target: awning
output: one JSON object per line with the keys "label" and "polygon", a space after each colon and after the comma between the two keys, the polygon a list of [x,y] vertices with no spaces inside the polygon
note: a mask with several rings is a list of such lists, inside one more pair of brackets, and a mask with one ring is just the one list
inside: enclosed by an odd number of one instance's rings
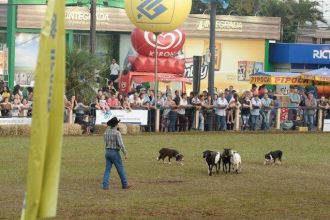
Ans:
{"label": "awning", "polygon": [[280,84],[293,85],[309,85],[311,80],[303,78],[301,74],[299,73],[279,72],[259,72],[254,74],[250,75],[250,83],[253,84],[271,84],[276,85]]}
{"label": "awning", "polygon": [[303,78],[317,81],[326,82],[330,82],[330,69],[329,69],[325,67],[320,69],[310,71],[308,72],[302,73]]}

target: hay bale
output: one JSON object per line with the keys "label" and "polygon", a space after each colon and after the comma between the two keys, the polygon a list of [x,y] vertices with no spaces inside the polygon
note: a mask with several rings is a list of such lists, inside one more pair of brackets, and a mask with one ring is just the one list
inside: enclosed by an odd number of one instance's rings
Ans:
{"label": "hay bale", "polygon": [[17,125],[17,135],[28,136],[31,134],[31,125]]}
{"label": "hay bale", "polygon": [[141,130],[139,125],[127,124],[127,134],[138,134],[142,131]]}
{"label": "hay bale", "polygon": [[107,127],[107,126],[103,124],[101,125],[95,125],[94,128],[93,134],[100,134],[98,135],[103,134],[104,134],[105,131]]}
{"label": "hay bale", "polygon": [[17,135],[17,126],[15,125],[0,125],[0,136],[13,136]]}
{"label": "hay bale", "polygon": [[118,126],[120,133],[124,135],[127,134],[127,129],[128,131],[127,126],[128,125],[121,123],[119,123]]}
{"label": "hay bale", "polygon": [[74,136],[78,135],[82,135],[82,130],[81,125],[77,124],[71,124],[65,123],[63,129],[63,134],[66,135],[70,135]]}

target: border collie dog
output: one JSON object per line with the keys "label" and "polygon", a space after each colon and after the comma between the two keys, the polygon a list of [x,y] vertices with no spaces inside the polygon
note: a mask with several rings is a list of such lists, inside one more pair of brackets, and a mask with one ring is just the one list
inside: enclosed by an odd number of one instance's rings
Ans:
{"label": "border collie dog", "polygon": [[163,148],[159,150],[159,155],[157,159],[158,160],[162,159],[165,164],[166,162],[164,161],[167,156],[168,158],[168,163],[171,164],[170,160],[171,160],[172,156],[173,157],[177,160],[176,161],[181,163],[181,165],[183,165],[182,161],[184,160],[183,158],[184,156],[176,150],[175,149]]}
{"label": "border collie dog", "polygon": [[[221,153],[221,157],[223,165],[223,172],[227,173],[229,171],[230,173],[231,167],[231,149],[225,148],[222,154]],[[227,171],[227,164],[229,165],[228,169],[229,168]]]}
{"label": "border collie dog", "polygon": [[280,150],[276,150],[278,151],[273,151],[269,153],[268,152],[265,156],[264,165],[271,164],[275,164],[277,159],[279,162],[279,164],[281,164],[283,152]]}
{"label": "border collie dog", "polygon": [[215,165],[216,171],[216,173],[219,173],[221,160],[221,156],[220,152],[216,152],[208,150],[207,150],[203,152],[203,159],[204,157],[208,165],[208,175],[211,176],[212,176],[212,170]]}

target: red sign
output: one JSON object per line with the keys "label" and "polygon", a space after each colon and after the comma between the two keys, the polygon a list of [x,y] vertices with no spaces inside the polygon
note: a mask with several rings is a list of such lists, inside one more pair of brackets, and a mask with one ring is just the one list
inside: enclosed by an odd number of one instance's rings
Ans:
{"label": "red sign", "polygon": [[[163,33],[159,34],[158,39],[158,57],[174,57],[182,48],[184,44],[185,40],[185,34],[181,30],[177,29],[171,32]],[[154,57],[155,55],[156,36],[154,33],[150,32],[143,31],[139,29],[135,28],[131,35],[131,41],[134,48],[140,55]]]}

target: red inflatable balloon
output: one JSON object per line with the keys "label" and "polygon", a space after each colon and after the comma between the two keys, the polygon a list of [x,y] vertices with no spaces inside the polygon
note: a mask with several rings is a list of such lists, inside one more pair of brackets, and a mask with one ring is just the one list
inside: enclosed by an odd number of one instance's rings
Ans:
{"label": "red inflatable balloon", "polygon": [[[158,37],[158,57],[174,57],[182,48],[184,44],[185,40],[185,34],[179,29],[169,32],[165,33],[161,33]],[[131,35],[131,41],[133,46],[138,53],[145,56],[154,57],[155,55],[155,51],[156,37],[154,33],[145,31],[135,28]]]}
{"label": "red inflatable balloon", "polygon": [[[158,72],[163,73],[170,73],[179,75],[183,75],[184,74],[185,66],[185,60],[180,59],[176,59],[171,57],[169,58],[158,58]],[[129,57],[128,59],[129,61],[132,65],[132,71],[141,72],[154,72],[155,68],[155,58],[151,57],[141,56],[143,55],[139,55],[135,57]]]}

